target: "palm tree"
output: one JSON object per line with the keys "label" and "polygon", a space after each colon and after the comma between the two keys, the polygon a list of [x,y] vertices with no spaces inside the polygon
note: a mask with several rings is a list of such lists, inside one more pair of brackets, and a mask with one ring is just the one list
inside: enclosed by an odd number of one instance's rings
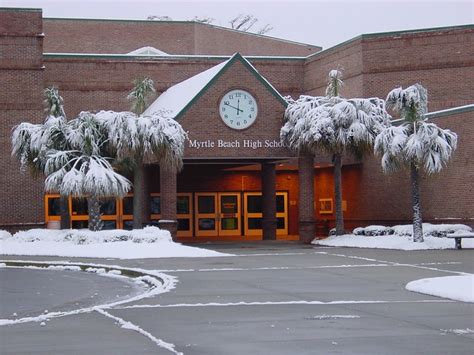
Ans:
{"label": "palm tree", "polygon": [[129,190],[131,186],[130,182],[124,177],[115,172],[107,158],[103,156],[107,134],[101,122],[91,112],[81,112],[77,118],[69,122],[65,129],[65,134],[70,150],[59,150],[51,149],[46,153],[45,164],[45,172],[47,176],[45,183],[45,191],[59,191],[61,196],[72,196],[87,199],[89,214],[89,229],[96,232],[102,228],[102,222],[100,216],[100,198],[123,197]]}
{"label": "palm tree", "polygon": [[330,70],[326,96],[320,97],[302,96],[297,100],[290,100],[285,113],[285,123],[280,134],[282,141],[300,154],[315,154],[321,152],[332,154],[334,166],[335,204],[336,218],[336,235],[344,234],[344,224],[342,206],[342,186],[341,175],[343,154],[349,152],[359,156],[372,148],[376,135],[388,124],[390,118],[385,109],[385,101],[378,98],[360,99],[362,98],[346,99],[339,96],[343,84],[342,73],[338,70]]}
{"label": "palm tree", "polygon": [[[59,94],[57,87],[51,87],[44,90],[45,101],[44,99],[46,118],[43,124],[38,124],[22,123],[13,129],[12,140],[12,155],[17,157],[21,165],[21,169],[29,169],[34,176],[44,174],[46,152],[51,149],[63,150],[67,149],[67,143],[64,132],[64,128],[66,124],[66,117],[63,106],[63,99]],[[61,229],[66,229],[70,227],[70,220],[68,202],[68,196],[60,196],[60,205]]]}
{"label": "palm tree", "polygon": [[412,191],[413,225],[413,242],[423,242],[422,217],[419,187],[419,174],[420,170],[424,171],[429,175],[439,172],[448,162],[457,146],[457,135],[452,131],[440,128],[433,123],[428,123],[425,116],[427,112],[427,91],[421,84],[416,84],[404,89],[400,87],[393,90],[387,96],[387,106],[392,108],[399,113],[403,121],[400,126],[394,126],[384,129],[377,137],[375,143],[375,152],[382,156],[381,164],[385,173],[396,171],[405,166],[410,168]]}
{"label": "palm tree", "polygon": [[158,162],[161,168],[179,171],[182,167],[182,158],[184,154],[184,145],[187,135],[179,123],[167,116],[165,111],[156,112],[150,115],[143,115],[143,111],[146,106],[146,97],[153,91],[152,87],[153,83],[149,78],[136,82],[135,88],[129,96],[135,99],[133,107],[136,112],[125,112],[99,111],[96,116],[106,129],[108,136],[107,140],[113,154],[120,161],[126,161],[126,164],[133,165],[134,175],[134,197],[133,201],[134,219],[133,228],[142,228],[144,216],[140,212],[148,204],[144,164]]}
{"label": "palm tree", "polygon": [[[130,157],[134,164],[134,184],[133,207],[133,228],[135,229],[142,228],[144,223],[148,217],[148,204],[149,206],[146,176],[146,170],[143,162],[143,158],[139,149],[133,149],[133,156]],[[132,103],[132,111],[138,116],[144,112],[147,106],[147,98],[155,92],[154,84],[152,80],[148,78],[143,78],[134,80],[134,87],[127,97]],[[138,140],[140,135],[137,130]],[[135,146],[139,147],[140,143]],[[136,142],[139,143],[140,139]]]}

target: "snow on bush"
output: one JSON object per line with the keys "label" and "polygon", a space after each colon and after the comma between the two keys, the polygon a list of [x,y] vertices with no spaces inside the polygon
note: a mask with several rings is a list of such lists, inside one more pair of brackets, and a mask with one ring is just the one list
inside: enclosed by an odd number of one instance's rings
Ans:
{"label": "snow on bush", "polygon": [[[466,225],[460,224],[440,224],[436,225],[425,223],[423,224],[424,238],[424,242],[414,243],[412,235],[413,229],[413,225],[399,225],[392,227],[388,227],[376,225],[354,229],[353,234],[348,234],[337,236],[333,235],[325,239],[321,240],[315,239],[312,243],[316,245],[342,247],[371,248],[409,250],[451,249],[455,248],[454,240],[450,238],[442,238],[448,234],[460,234],[472,232],[472,228]],[[463,248],[474,248],[474,240],[470,239],[462,240]]]}
{"label": "snow on bush", "polygon": [[130,231],[122,230],[109,230],[93,232],[86,229],[78,230],[65,230],[35,229],[19,232],[13,235],[0,239],[0,255],[41,255],[73,257],[115,258],[124,259],[158,258],[181,257],[207,257],[226,256],[230,255],[210,250],[187,246],[173,242],[169,232],[155,227],[147,227],[143,229]]}
{"label": "snow on bush", "polygon": [[[373,225],[365,227],[360,227],[353,230],[353,235],[368,236],[375,236],[390,235],[407,236],[411,237],[413,232],[413,224],[407,225],[398,225],[391,227],[380,226],[378,225]],[[423,223],[423,227],[424,237],[443,237],[447,234],[457,234],[469,232],[472,232],[472,228],[466,225],[460,224],[437,224]]]}
{"label": "snow on bush", "polygon": [[39,229],[34,229],[17,232],[9,239],[24,242],[64,242],[79,245],[130,241],[134,243],[169,243],[173,241],[169,232],[149,225],[142,230],[134,230],[130,231],[117,229],[118,230],[106,230],[94,232],[85,229],[77,230],[61,230]]}
{"label": "snow on bush", "polygon": [[[347,235],[333,236],[320,240],[316,239],[311,243],[322,246],[343,247],[364,248],[385,249],[408,250],[428,250],[455,249],[455,241],[451,238],[442,238],[429,236],[425,238],[423,242],[414,243],[411,236],[389,235],[376,236],[368,237],[360,235],[346,234]],[[470,239],[464,239],[462,242],[463,248],[474,248],[474,240]]]}
{"label": "snow on bush", "polygon": [[360,227],[353,230],[353,234],[356,235],[371,236],[392,235],[394,234],[394,229],[389,227],[382,226],[376,225],[372,225],[370,226],[364,227]]}
{"label": "snow on bush", "polygon": [[13,236],[10,233],[4,230],[0,230],[0,240],[4,240],[5,239],[10,238]]}

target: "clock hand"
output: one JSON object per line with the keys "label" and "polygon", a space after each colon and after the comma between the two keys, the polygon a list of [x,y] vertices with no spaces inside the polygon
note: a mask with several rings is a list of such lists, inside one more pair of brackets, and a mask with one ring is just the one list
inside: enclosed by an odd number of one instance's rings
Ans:
{"label": "clock hand", "polygon": [[224,105],[226,105],[237,110],[237,113],[239,111],[243,112],[243,110],[237,107],[231,105],[227,103],[224,103]]}
{"label": "clock hand", "polygon": [[244,112],[241,110],[240,109],[239,107],[241,106],[239,106],[240,100],[238,100],[237,111],[237,115],[239,115],[239,109],[240,111]]}

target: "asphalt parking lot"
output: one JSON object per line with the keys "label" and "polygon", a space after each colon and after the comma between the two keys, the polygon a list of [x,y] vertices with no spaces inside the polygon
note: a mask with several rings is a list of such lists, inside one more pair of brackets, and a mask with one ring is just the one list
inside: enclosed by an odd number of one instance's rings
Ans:
{"label": "asphalt parking lot", "polygon": [[[13,319],[12,311],[26,322],[0,326],[1,354],[8,354],[170,354],[174,353],[197,354],[472,354],[474,347],[474,305],[406,291],[404,287],[409,281],[431,277],[456,275],[460,272],[474,273],[473,250],[407,251],[312,247],[289,243],[255,243],[251,244],[206,244],[200,246],[236,255],[231,257],[151,259],[133,260],[73,259],[78,262],[97,264],[112,264],[124,267],[160,271],[177,279],[175,287],[168,292],[101,310],[100,305],[114,299],[123,299],[140,291],[122,281],[74,271],[38,271],[23,269],[0,269],[2,319]],[[56,317],[41,323],[33,318],[46,307],[64,312],[64,316]],[[58,261],[71,259],[47,257],[3,257],[4,260]],[[73,314],[75,307],[100,306],[88,312]],[[48,298],[37,294],[39,286],[50,290]]]}

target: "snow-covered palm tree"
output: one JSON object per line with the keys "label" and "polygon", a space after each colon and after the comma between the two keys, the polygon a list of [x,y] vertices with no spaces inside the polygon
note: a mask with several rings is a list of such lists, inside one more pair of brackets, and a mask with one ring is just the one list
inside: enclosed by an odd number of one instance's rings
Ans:
{"label": "snow-covered palm tree", "polygon": [[70,121],[65,130],[65,134],[69,149],[65,150],[50,149],[46,154],[45,165],[45,172],[47,176],[45,183],[46,191],[57,191],[62,196],[72,196],[87,199],[89,216],[89,229],[93,231],[101,230],[102,225],[100,214],[100,198],[122,197],[129,191],[131,184],[127,179],[114,171],[108,159],[104,155],[104,145],[107,139],[107,134],[101,122],[91,112],[81,112],[77,118]]}
{"label": "snow-covered palm tree", "polygon": [[[59,94],[57,87],[52,87],[44,89],[44,101],[46,116],[45,121],[41,124],[22,123],[14,128],[12,135],[12,155],[16,157],[20,161],[21,169],[29,169],[33,175],[44,175],[46,154],[50,149],[63,150],[69,149],[68,147],[65,135],[66,117],[63,106],[63,99]],[[67,196],[60,196],[60,203],[61,229],[66,229],[70,227],[70,220]]]}
{"label": "snow-covered palm tree", "polygon": [[95,115],[102,122],[108,133],[108,142],[118,160],[124,160],[133,165],[134,177],[134,188],[133,207],[134,213],[133,228],[141,228],[144,222],[141,210],[148,203],[146,190],[145,163],[159,162],[161,169],[170,169],[178,172],[182,167],[182,159],[184,152],[184,143],[187,136],[179,123],[168,117],[165,111],[154,113],[150,115],[142,115],[147,106],[147,98],[155,91],[152,80],[148,78],[135,80],[135,86],[128,96],[133,103],[132,108],[134,112],[124,112],[102,111]]}
{"label": "snow-covered palm tree", "polygon": [[301,154],[314,154],[321,152],[332,154],[334,166],[335,204],[336,218],[336,235],[344,234],[344,225],[342,207],[342,184],[341,179],[342,157],[345,152],[350,152],[359,155],[370,149],[373,145],[376,136],[385,126],[389,125],[390,116],[386,113],[384,100],[375,97],[367,99],[358,98],[352,99],[346,99],[339,96],[343,84],[341,70],[330,70],[326,92],[326,96],[321,97],[303,96],[296,100],[289,99],[285,115],[285,123],[281,130],[280,135],[283,142],[293,150]]}
{"label": "snow-covered palm tree", "polygon": [[413,241],[418,242],[423,242],[421,203],[419,189],[419,172],[424,171],[429,175],[439,172],[448,162],[457,146],[457,135],[452,131],[440,128],[433,123],[427,122],[425,115],[427,111],[427,91],[421,84],[416,84],[404,89],[400,87],[393,90],[387,96],[387,106],[392,108],[399,113],[404,122],[399,126],[394,126],[384,129],[377,137],[375,143],[375,152],[382,156],[381,164],[384,172],[394,172],[407,165],[410,169],[412,192],[413,224]]}

